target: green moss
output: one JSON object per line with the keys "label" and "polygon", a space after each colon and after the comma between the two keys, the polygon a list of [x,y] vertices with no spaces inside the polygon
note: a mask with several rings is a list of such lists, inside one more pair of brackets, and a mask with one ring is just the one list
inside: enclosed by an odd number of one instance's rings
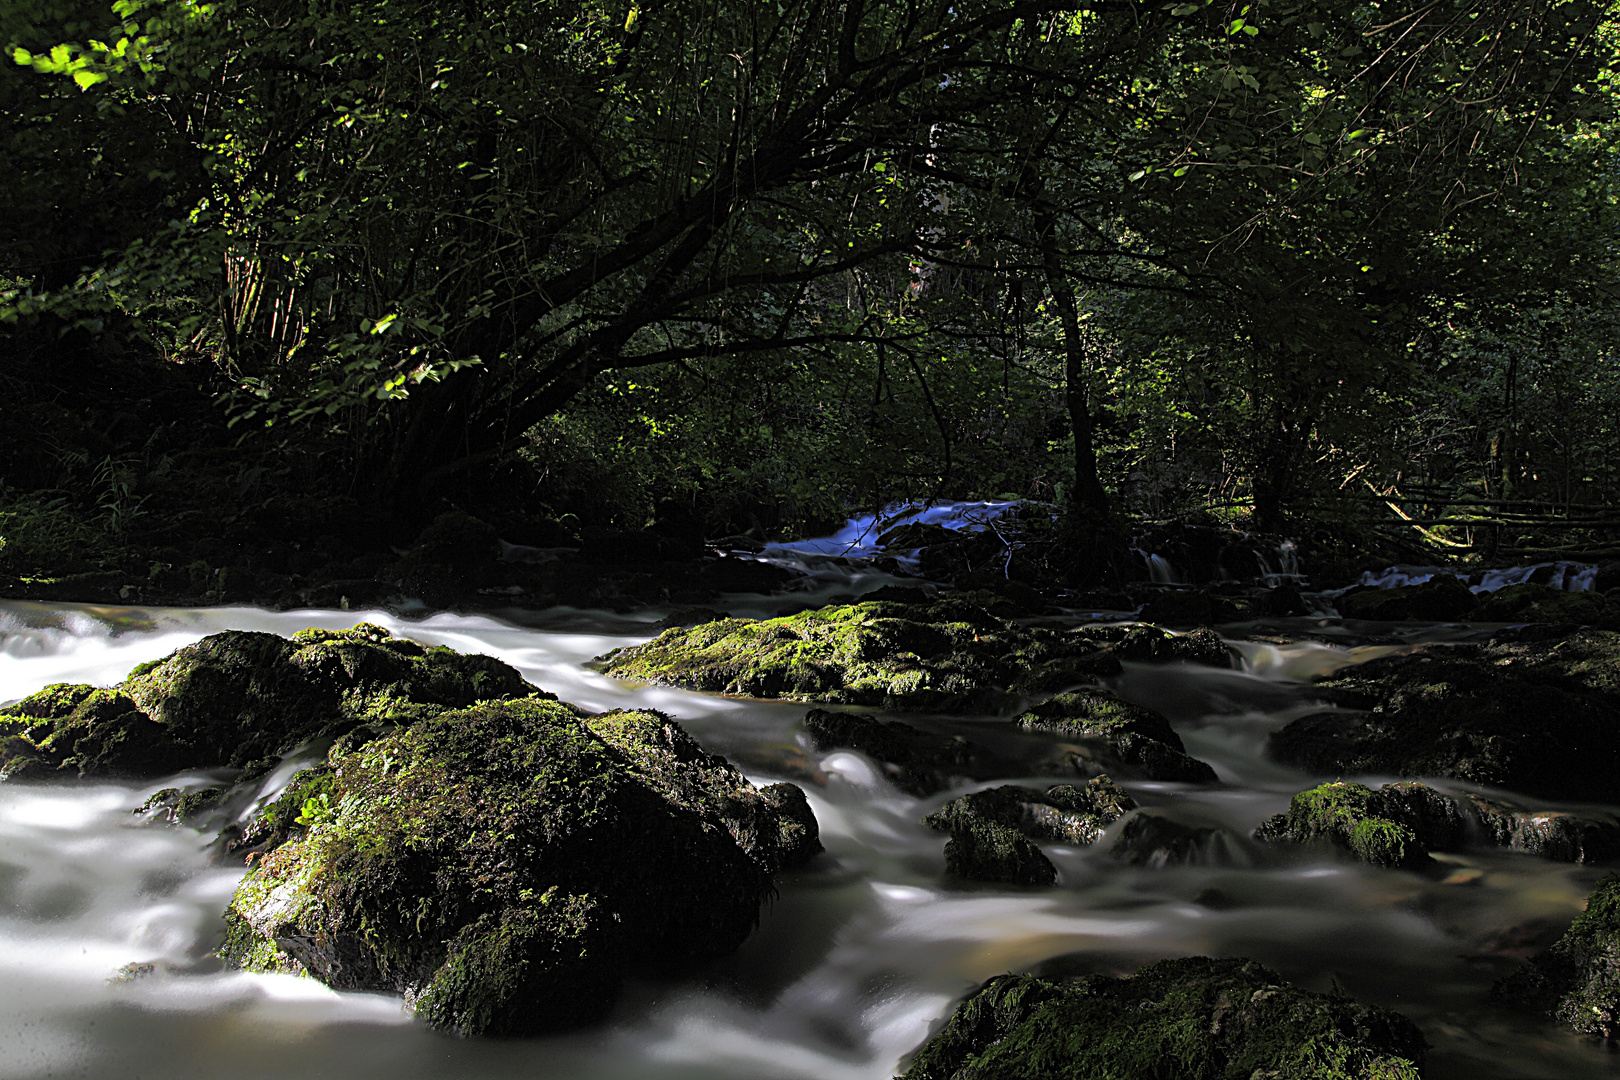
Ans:
{"label": "green moss", "polygon": [[509,666],[496,659],[392,638],[384,628],[362,624],[344,631],[303,630],[288,640],[270,634],[236,631],[213,635],[153,663],[142,665],[115,689],[57,684],[0,712],[0,775],[117,775],[151,776],[197,767],[236,766],[280,754],[312,739],[339,736],[363,724],[405,724],[480,701],[540,694]]}
{"label": "green moss", "polygon": [[1495,986],[1493,993],[1499,1000],[1528,1005],[1583,1034],[1612,1039],[1620,1035],[1620,874],[1610,873],[1601,879],[1588,897],[1585,909],[1560,939],[1514,975]]}
{"label": "green moss", "polygon": [[[243,931],[229,945],[232,957],[257,957],[249,936],[270,941],[330,986],[401,990],[430,1023],[460,1032],[518,1034],[573,1026],[602,1014],[628,968],[708,959],[734,949],[754,926],[774,869],[814,852],[814,819],[781,790],[757,792],[724,760],[705,753],[673,720],[654,712],[615,713],[586,719],[561,702],[531,697],[441,712],[357,745],[337,744],[330,755],[330,796],[336,811],[258,861],[231,903]],[[282,815],[298,800],[291,790],[280,802]]]}
{"label": "green moss", "polygon": [[924,605],[878,601],[831,607],[763,621],[726,619],[690,629],[673,628],[647,644],[617,650],[597,659],[601,669],[618,677],[749,696],[951,712],[994,712],[1013,702],[1016,693],[1050,688],[1053,680],[1066,685],[1087,677],[1119,670],[1107,647],[1082,635],[1014,626],[969,603],[947,600]]}
{"label": "green moss", "polygon": [[1431,861],[1408,819],[1409,815],[1397,794],[1388,797],[1361,784],[1337,781],[1295,794],[1286,813],[1271,818],[1257,829],[1255,836],[1265,841],[1304,843],[1323,839],[1376,866],[1418,868]]}
{"label": "green moss", "polygon": [[1414,1080],[1421,1075],[1425,1042],[1415,1026],[1400,1014],[1294,988],[1260,965],[1238,959],[1195,957],[1158,962],[1125,979],[1091,976],[1064,983],[1011,974],[992,979],[958,1008],[945,1026],[915,1056],[903,1080],[1043,1080],[1057,1076],[1106,1077],[1110,1080],[1161,1080],[1166,1077],[1231,1080],[1281,1076],[1296,1080],[1349,1080],[1368,1077]]}
{"label": "green moss", "polygon": [[1217,779],[1212,767],[1185,754],[1181,739],[1162,715],[1127,701],[1110,692],[1098,689],[1084,689],[1058,695],[1034,706],[1015,719],[1016,725],[1024,730],[1048,733],[1086,745],[1089,757],[1108,771],[1146,779],[1208,783]]}

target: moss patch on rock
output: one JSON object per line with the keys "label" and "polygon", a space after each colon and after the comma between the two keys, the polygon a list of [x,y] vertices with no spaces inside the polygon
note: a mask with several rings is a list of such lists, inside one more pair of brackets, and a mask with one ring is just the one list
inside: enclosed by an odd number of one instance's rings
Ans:
{"label": "moss patch on rock", "polygon": [[990,980],[959,1007],[942,1030],[917,1052],[902,1080],[1047,1080],[1052,1077],[1106,1077],[1112,1080],[1160,1080],[1167,1077],[1226,1080],[1279,1077],[1301,1080],[1413,1080],[1423,1075],[1424,1041],[1415,1024],[1398,1013],[1348,999],[1300,990],[1261,965],[1244,960],[1195,957],[1157,962],[1126,978],[1091,976],[1060,982],[1029,976],[1004,975]]}
{"label": "moss patch on rock", "polygon": [[1436,573],[1427,581],[1417,585],[1388,588],[1365,587],[1346,592],[1335,600],[1335,606],[1344,618],[1385,621],[1456,621],[1470,616],[1476,607],[1477,598],[1465,583],[1451,574]]}
{"label": "moss patch on rock", "polygon": [[1056,881],[1056,868],[1034,842],[1040,840],[1081,845],[1095,843],[1106,827],[1136,807],[1134,800],[1107,777],[1102,775],[1081,786],[1057,785],[1044,791],[1010,784],[966,795],[951,802],[923,819],[925,824],[951,835],[945,849],[947,871],[970,880],[1042,886]]}
{"label": "moss patch on rock", "polygon": [[1343,671],[1321,684],[1330,700],[1348,708],[1297,719],[1270,737],[1270,750],[1277,759],[1319,775],[1387,774],[1446,777],[1564,800],[1620,802],[1620,633],[1588,631],[1553,641],[1502,641],[1480,646],[1456,646],[1379,659]]}
{"label": "moss patch on rock", "polygon": [[1620,1036],[1620,874],[1609,874],[1599,881],[1587,900],[1586,909],[1555,944],[1531,960],[1523,969],[1496,985],[1492,995],[1499,1001],[1528,1006],[1584,1034],[1610,1039]]}
{"label": "moss patch on rock", "polygon": [[1129,702],[1108,691],[1099,689],[1083,689],[1055,696],[1030,708],[1014,720],[1022,730],[1051,734],[1084,745],[1087,757],[1108,771],[1144,779],[1205,783],[1217,780],[1214,770],[1206,763],[1186,755],[1184,745],[1165,717],[1154,711]]}
{"label": "moss patch on rock", "polygon": [[874,601],[825,608],[767,620],[725,619],[693,628],[672,628],[648,643],[615,650],[596,660],[601,670],[617,677],[746,696],[955,713],[992,713],[1004,710],[1021,696],[1051,691],[1119,671],[1111,645],[1078,632],[1014,625],[969,602],[948,598],[924,604]]}
{"label": "moss patch on rock", "polygon": [[385,628],[361,624],[342,632],[307,628],[288,639],[265,633],[235,630],[216,634],[140,668],[114,689],[58,684],[0,711],[0,776],[153,776],[195,767],[242,766],[316,738],[338,736],[364,723],[402,724],[480,701],[530,696],[540,693],[513,668],[494,658],[393,638]]}
{"label": "moss patch on rock", "polygon": [[1470,845],[1497,846],[1567,862],[1605,862],[1620,856],[1620,822],[1606,815],[1527,810],[1506,801],[1472,794],[1454,798],[1416,781],[1398,782],[1374,790],[1358,783],[1335,781],[1295,794],[1288,810],[1261,823],[1254,836],[1269,843],[1328,843],[1376,866],[1422,869],[1432,862],[1427,852],[1457,850]]}
{"label": "moss patch on rock", "polygon": [[802,862],[820,847],[803,793],[782,784],[759,792],[723,759],[706,754],[669,717],[645,711],[582,718],[566,705],[534,697],[440,712],[354,747],[336,745],[331,753],[333,814],[258,860],[231,901],[224,958],[250,968],[300,968],[333,987],[399,991],[430,1024],[465,1034],[521,1034],[569,1028],[604,1016],[626,971],[708,959],[734,950],[754,927],[776,869]]}

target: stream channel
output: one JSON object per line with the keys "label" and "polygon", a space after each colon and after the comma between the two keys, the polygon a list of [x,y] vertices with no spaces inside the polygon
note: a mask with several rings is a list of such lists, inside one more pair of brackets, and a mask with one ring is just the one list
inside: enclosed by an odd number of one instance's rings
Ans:
{"label": "stream channel", "polygon": [[[827,852],[785,876],[757,931],[735,955],[677,981],[632,984],[608,1025],[578,1034],[527,1040],[463,1040],[432,1032],[408,1016],[395,996],[333,992],[310,979],[222,970],[209,954],[223,936],[222,912],[244,868],[208,860],[208,837],[190,829],[142,827],[130,812],[158,788],[219,781],[201,773],[132,786],[0,784],[0,1077],[132,1078],[560,1078],[886,1080],[976,983],[1005,971],[1126,973],[1150,959],[1197,954],[1251,956],[1311,990],[1343,990],[1410,1015],[1430,1040],[1429,1078],[1620,1076],[1620,1057],[1551,1025],[1489,1005],[1489,986],[1577,914],[1599,871],[1502,851],[1450,857],[1439,875],[1382,870],[1316,853],[1275,853],[1246,838],[1314,779],[1264,758],[1265,735],[1311,708],[1310,676],[1391,651],[1391,645],[1363,646],[1334,619],[1274,620],[1271,628],[1344,635],[1342,644],[1244,645],[1245,670],[1128,666],[1113,688],[1168,715],[1192,753],[1217,768],[1219,786],[1125,782],[1137,801],[1195,824],[1222,824],[1235,835],[1198,865],[1159,868],[1124,864],[1105,853],[1111,836],[1091,848],[1045,847],[1061,873],[1054,888],[970,886],[944,877],[943,836],[918,820],[965,788],[919,801],[892,788],[873,763],[851,752],[814,753],[801,734],[806,707],[622,684],[586,669],[590,657],[653,636],[656,614],[556,611],[495,617],[231,608],[146,610],[0,602],[0,703],[62,681],[114,684],[136,666],[221,629],[256,629],[287,635],[304,626],[346,627],[365,618],[412,639],[501,657],[538,685],[590,710],[645,706],[672,713],[709,750],[727,755],[758,783],[790,778],[808,790]],[[1005,743],[1004,720],[907,717],[912,723]],[[1456,639],[1458,627],[1407,630],[1411,641]],[[115,978],[129,964],[152,965],[142,978]]]}

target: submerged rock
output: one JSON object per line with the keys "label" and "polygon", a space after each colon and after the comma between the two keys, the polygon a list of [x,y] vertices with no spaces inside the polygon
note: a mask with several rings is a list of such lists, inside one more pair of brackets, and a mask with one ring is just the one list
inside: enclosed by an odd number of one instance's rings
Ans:
{"label": "submerged rock", "polygon": [[1561,800],[1620,802],[1620,633],[1587,631],[1556,641],[1495,641],[1485,646],[1457,646],[1379,659],[1345,670],[1319,684],[1341,709],[1301,717],[1272,735],[1269,748],[1276,759],[1322,776],[1371,773],[1447,777]]}
{"label": "submerged rock", "polygon": [[812,708],[804,718],[805,727],[817,749],[829,750],[840,746],[856,750],[880,762],[888,779],[903,791],[922,798],[945,789],[956,779],[978,780],[1018,774],[1021,766],[963,737],[934,734],[897,721],[885,721],[857,714]]}
{"label": "submerged rock", "polygon": [[1047,1080],[1054,1077],[1107,1077],[1111,1080],[1159,1080],[1164,1077],[1323,1080],[1363,1077],[1412,1080],[1422,1075],[1425,1043],[1415,1024],[1399,1013],[1357,1003],[1345,996],[1310,993],[1285,983],[1277,974],[1249,960],[1194,957],[1157,962],[1124,979],[1092,975],[1064,982],[1011,974],[993,978],[959,1006],[943,1029],[918,1050],[902,1080]]}
{"label": "submerged rock", "polygon": [[1095,843],[1106,827],[1136,807],[1133,799],[1104,775],[1082,786],[1058,785],[1044,791],[1010,784],[957,798],[923,819],[925,824],[951,834],[945,848],[946,870],[960,877],[981,881],[1031,885],[1051,884],[1057,876],[1055,867],[1034,842],[1040,840],[1081,845]]}
{"label": "submerged rock", "polygon": [[230,631],[213,635],[142,667],[113,689],[59,683],[0,711],[0,777],[103,776],[155,776],[195,767],[242,766],[319,737],[334,737],[369,721],[401,723],[482,701],[539,694],[515,669],[497,659],[393,638],[387,630],[365,623],[343,631],[302,629],[289,640],[266,632]]}
{"label": "submerged rock", "polygon": [[305,971],[334,988],[396,991],[432,1025],[465,1034],[522,1034],[563,1029],[598,1019],[610,1009],[626,972],[709,959],[735,949],[756,925],[761,903],[772,894],[771,874],[819,851],[815,822],[801,791],[785,783],[757,791],[725,760],[706,754],[671,718],[652,712],[616,712],[583,719],[566,705],[533,697],[438,713],[356,746],[337,745],[331,753],[330,810],[301,835],[258,859],[230,902],[222,958],[251,970]]}
{"label": "submerged rock", "polygon": [[1607,1040],[1620,1036],[1620,874],[1609,874],[1599,881],[1587,900],[1586,908],[1558,941],[1492,990],[1496,1000],[1529,1007],[1584,1034],[1597,1036]]}
{"label": "submerged rock", "polygon": [[1186,754],[1183,742],[1164,716],[1101,689],[1083,689],[1055,696],[1032,707],[1014,720],[1022,730],[1052,734],[1084,745],[1085,757],[1106,770],[1144,779],[1206,783],[1218,779],[1211,766]]}
{"label": "submerged rock", "polygon": [[1016,626],[969,602],[948,598],[925,604],[872,601],[820,609],[767,620],[725,619],[694,628],[672,628],[646,644],[617,649],[596,660],[601,670],[618,677],[749,696],[958,713],[997,712],[1009,706],[1019,695],[1044,692],[1119,671],[1118,661],[1108,645],[1077,632]]}

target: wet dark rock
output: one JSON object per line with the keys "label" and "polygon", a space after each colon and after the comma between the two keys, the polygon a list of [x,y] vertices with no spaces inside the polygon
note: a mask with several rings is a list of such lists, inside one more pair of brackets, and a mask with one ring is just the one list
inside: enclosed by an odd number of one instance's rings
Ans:
{"label": "wet dark rock", "polygon": [[1155,626],[1135,626],[1116,647],[1116,655],[1122,660],[1153,663],[1180,662],[1196,663],[1219,668],[1233,668],[1235,659],[1233,651],[1215,631],[1207,627],[1201,627],[1187,634],[1174,634]]}
{"label": "wet dark rock", "polygon": [[1233,621],[1241,616],[1240,608],[1230,599],[1208,589],[1180,589],[1156,592],[1147,599],[1138,613],[1140,621],[1171,626],[1206,626],[1210,624]]}
{"label": "wet dark rock", "polygon": [[226,837],[226,849],[228,853],[268,852],[297,837],[319,822],[334,809],[334,773],[330,767],[323,763],[295,774],[277,797],[252,815],[240,830]]}
{"label": "wet dark rock", "polygon": [[215,786],[186,791],[176,788],[167,788],[153,794],[134,813],[142,817],[145,823],[151,825],[176,825],[197,826],[209,819],[218,809],[229,790],[228,786]]}
{"label": "wet dark rock", "polygon": [[772,593],[780,590],[803,575],[785,568],[756,560],[723,556],[703,563],[698,572],[705,585],[720,593]]}
{"label": "wet dark rock", "polygon": [[1527,963],[1525,967],[1493,987],[1493,997],[1499,1001],[1530,1008],[1581,1033],[1609,1040],[1620,1036],[1620,874],[1609,874],[1599,881],[1587,900],[1586,908],[1558,941]]}
{"label": "wet dark rock", "polygon": [[1416,585],[1384,589],[1370,587],[1354,589],[1339,596],[1335,601],[1335,608],[1345,618],[1369,620],[1400,621],[1404,620],[1448,622],[1464,619],[1474,611],[1477,599],[1462,580],[1450,574],[1436,573],[1429,581]]}
{"label": "wet dark rock", "polygon": [[1127,701],[1104,689],[1084,689],[1056,696],[1029,708],[1014,721],[1023,730],[1052,734],[1086,746],[1086,757],[1103,769],[1144,779],[1195,782],[1215,782],[1217,776],[1209,765],[1187,755],[1182,741],[1162,714]]}
{"label": "wet dark rock", "polygon": [[1233,846],[1233,838],[1223,830],[1215,827],[1189,825],[1153,811],[1141,810],[1129,818],[1109,850],[1111,856],[1130,864],[1159,868],[1167,866],[1219,862],[1220,847]]}
{"label": "wet dark rock", "polygon": [[921,798],[945,789],[958,779],[986,779],[1022,772],[1018,764],[964,738],[931,733],[897,721],[886,721],[858,714],[812,709],[806,715],[804,725],[816,748],[823,751],[841,747],[857,750],[881,763],[888,779],[900,789]]}
{"label": "wet dark rock", "polygon": [[152,776],[198,767],[233,766],[282,753],[316,737],[334,737],[369,721],[403,723],[481,700],[522,697],[540,692],[501,660],[393,638],[386,629],[361,623],[348,631],[302,630],[289,639],[266,633],[233,631],[217,634],[137,669],[115,689],[58,684],[0,711],[0,776]]}
{"label": "wet dark rock", "polygon": [[1471,615],[1474,620],[1488,622],[1526,622],[1572,624],[1576,625],[1597,623],[1606,617],[1608,610],[1604,597],[1596,592],[1568,592],[1540,584],[1525,583],[1507,586],[1483,597]]}
{"label": "wet dark rock", "polygon": [[1445,647],[1375,660],[1340,672],[1319,684],[1328,698],[1351,711],[1320,712],[1297,719],[1270,737],[1270,749],[1277,759],[1319,775],[1387,774],[1446,777],[1562,800],[1620,803],[1620,633],[1588,631],[1556,640],[1499,640],[1483,646]]}
{"label": "wet dark rock", "polygon": [[600,1019],[611,1008],[626,972],[704,961],[734,950],[755,926],[775,870],[802,862],[820,848],[807,803],[786,784],[757,791],[725,760],[706,754],[669,717],[645,711],[582,718],[568,706],[533,696],[438,713],[354,747],[333,746],[331,796],[306,832],[257,859],[229,905],[223,959],[255,971],[304,971],[335,988],[397,991],[431,1025],[465,1034],[525,1034],[563,1029]]}
{"label": "wet dark rock", "polygon": [[[495,529],[486,522],[456,509],[440,515],[424,529],[400,563],[400,586],[406,594],[420,599],[431,607],[449,607],[475,586],[475,575],[479,568],[492,564],[500,557],[501,550]],[[343,577],[343,570],[335,570],[336,576]]]}
{"label": "wet dark rock", "polygon": [[1417,1027],[1403,1015],[1341,996],[1317,994],[1286,984],[1277,974],[1250,960],[1195,957],[1157,962],[1124,979],[1093,975],[1062,981],[1006,974],[990,980],[958,1007],[943,1029],[918,1050],[902,1080],[1048,1080],[1055,1077],[1107,1077],[1113,1080],[1161,1080],[1165,1078],[1288,1078],[1292,1080],[1347,1080],[1352,1076],[1415,1080],[1423,1074],[1425,1042]]}
{"label": "wet dark rock", "polygon": [[947,871],[972,880],[1030,885],[1050,884],[1056,877],[1055,868],[1034,842],[1045,841],[1081,845],[1093,844],[1109,825],[1136,807],[1134,800],[1106,776],[1099,776],[1082,786],[1058,785],[1044,791],[1010,784],[962,796],[923,819],[925,824],[951,835],[945,849]]}
{"label": "wet dark rock", "polygon": [[689,628],[730,618],[728,613],[709,608],[699,607],[692,607],[675,610],[657,624],[662,629],[677,628]]}
{"label": "wet dark rock", "polygon": [[1305,599],[1298,585],[1292,582],[1285,582],[1269,590],[1261,597],[1259,605],[1262,614],[1273,617],[1291,617],[1309,615],[1312,609]]}
{"label": "wet dark rock", "polygon": [[1076,632],[1014,625],[961,598],[948,596],[925,605],[872,601],[823,608],[767,620],[727,619],[690,629],[672,628],[647,644],[617,649],[595,661],[603,671],[619,677],[750,696],[960,713],[988,713],[1003,710],[1022,694],[1040,692],[1118,671],[1118,662],[1105,645]]}

